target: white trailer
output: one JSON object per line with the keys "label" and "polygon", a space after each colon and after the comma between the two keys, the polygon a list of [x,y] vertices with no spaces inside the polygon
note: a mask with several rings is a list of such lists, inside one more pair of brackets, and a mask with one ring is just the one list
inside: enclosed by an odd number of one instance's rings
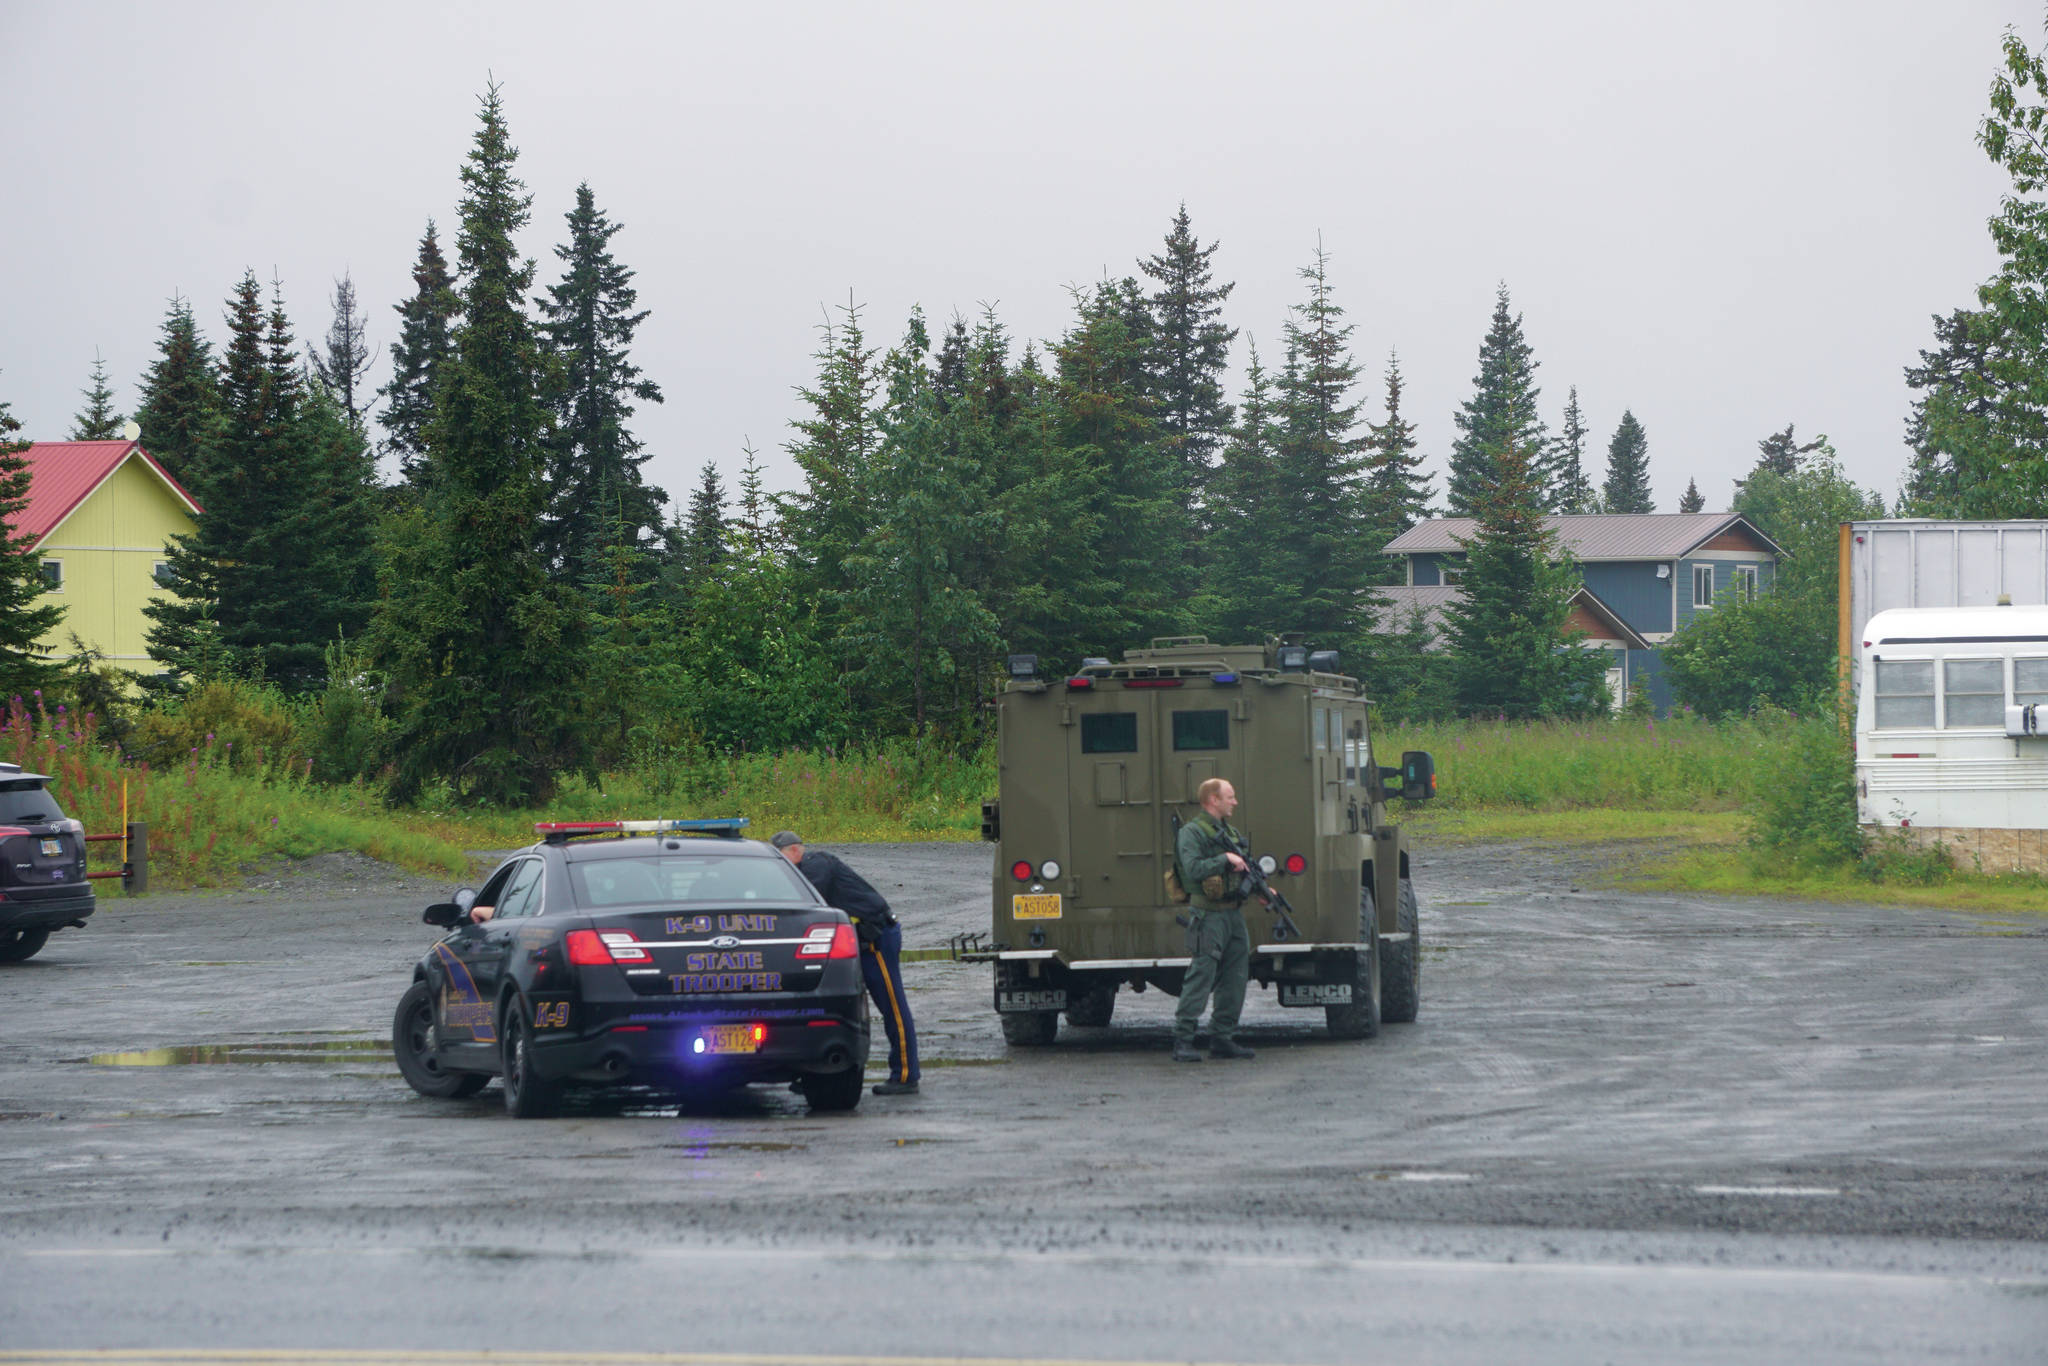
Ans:
{"label": "white trailer", "polygon": [[1903,607],[1876,612],[1864,623],[1857,641],[1856,768],[1859,819],[1865,826],[1888,830],[1918,843],[1945,845],[1964,870],[2048,872],[2048,606]]}
{"label": "white trailer", "polygon": [[1894,519],[1845,523],[1840,532],[1841,613],[1840,634],[1841,658],[1851,666],[1866,624],[1875,613],[1898,608],[1992,606],[2004,600],[2020,606],[2048,604],[2048,520],[1939,521],[1928,519]]}

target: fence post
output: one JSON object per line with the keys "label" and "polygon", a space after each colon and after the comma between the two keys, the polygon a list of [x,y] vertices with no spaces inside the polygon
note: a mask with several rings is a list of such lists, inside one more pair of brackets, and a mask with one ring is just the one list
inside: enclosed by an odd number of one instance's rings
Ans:
{"label": "fence post", "polygon": [[133,896],[146,895],[148,882],[147,822],[136,821],[127,823],[126,831],[129,856],[124,865],[122,882],[127,894]]}

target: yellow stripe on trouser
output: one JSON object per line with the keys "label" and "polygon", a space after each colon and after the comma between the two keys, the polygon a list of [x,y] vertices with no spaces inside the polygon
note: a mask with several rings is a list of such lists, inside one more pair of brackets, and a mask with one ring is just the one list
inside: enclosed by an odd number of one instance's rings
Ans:
{"label": "yellow stripe on trouser", "polygon": [[892,1078],[899,1082],[909,1082],[908,1069],[909,1057],[908,1038],[898,1003],[899,997],[898,989],[889,972],[886,960],[878,951],[871,950],[878,970],[881,974],[887,990],[889,1008],[896,1024],[895,1037],[901,1075]]}

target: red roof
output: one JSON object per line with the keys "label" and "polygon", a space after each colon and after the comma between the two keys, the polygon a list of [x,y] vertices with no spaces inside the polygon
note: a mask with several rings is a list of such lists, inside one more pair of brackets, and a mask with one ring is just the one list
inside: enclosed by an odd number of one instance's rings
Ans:
{"label": "red roof", "polygon": [[39,543],[132,456],[141,459],[170,488],[195,516],[203,511],[190,495],[134,440],[32,443],[22,454],[31,469],[29,499],[17,528]]}

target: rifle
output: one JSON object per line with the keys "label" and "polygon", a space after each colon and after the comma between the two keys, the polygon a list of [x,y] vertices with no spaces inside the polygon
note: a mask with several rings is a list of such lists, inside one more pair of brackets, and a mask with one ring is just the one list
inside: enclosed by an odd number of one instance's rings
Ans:
{"label": "rifle", "polygon": [[1302,938],[1302,934],[1291,915],[1293,909],[1284,894],[1271,885],[1259,865],[1248,856],[1241,853],[1245,860],[1245,871],[1240,875],[1238,893],[1241,898],[1257,897],[1276,918],[1274,939]]}

